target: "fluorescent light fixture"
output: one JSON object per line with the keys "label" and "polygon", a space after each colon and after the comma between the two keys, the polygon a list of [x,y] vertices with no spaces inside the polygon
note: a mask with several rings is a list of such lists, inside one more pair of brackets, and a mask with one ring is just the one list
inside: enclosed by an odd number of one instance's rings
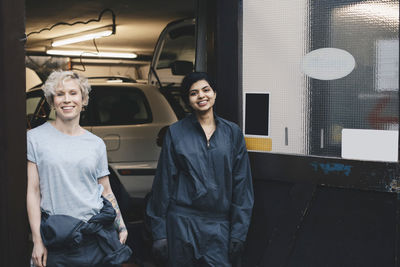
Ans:
{"label": "fluorescent light fixture", "polygon": [[52,47],[56,47],[84,41],[91,40],[95,39],[109,36],[115,33],[113,30],[112,26],[107,26],[99,29],[83,32],[79,34],[71,35],[56,39],[51,44]]}
{"label": "fluorescent light fixture", "polygon": [[103,31],[96,33],[87,34],[80,36],[68,38],[52,42],[52,47],[56,47],[74,43],[76,43],[89,40],[110,36],[112,33],[112,31],[110,30],[105,30],[107,31]]}
{"label": "fluorescent light fixture", "polygon": [[46,51],[47,54],[52,55],[70,56],[75,57],[81,57],[79,56],[86,57],[95,57],[114,58],[128,58],[132,59],[137,57],[138,56],[134,53],[128,53],[108,52],[90,52],[86,51],[70,50],[59,50],[51,49]]}

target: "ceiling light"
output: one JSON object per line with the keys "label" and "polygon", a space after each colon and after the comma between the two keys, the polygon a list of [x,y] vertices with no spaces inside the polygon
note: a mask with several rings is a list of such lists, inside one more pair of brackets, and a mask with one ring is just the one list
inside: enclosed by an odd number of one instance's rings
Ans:
{"label": "ceiling light", "polygon": [[88,31],[78,34],[72,35],[57,39],[54,40],[51,44],[52,47],[56,47],[84,41],[91,40],[95,39],[109,36],[116,33],[112,25],[110,26],[104,27],[96,30],[96,31],[90,30],[92,31]]}
{"label": "ceiling light", "polygon": [[75,57],[94,57],[115,58],[128,58],[132,59],[137,57],[138,56],[134,53],[129,53],[109,52],[90,52],[86,51],[70,50],[59,50],[51,49],[46,51],[47,54],[52,55],[70,56]]}

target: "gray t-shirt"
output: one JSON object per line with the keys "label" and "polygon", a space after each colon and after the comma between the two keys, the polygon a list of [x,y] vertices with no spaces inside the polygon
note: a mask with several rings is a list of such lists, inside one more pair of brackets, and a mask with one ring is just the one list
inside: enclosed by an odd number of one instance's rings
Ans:
{"label": "gray t-shirt", "polygon": [[106,150],[105,144],[102,139],[85,130],[84,134],[77,136],[70,136],[61,132],[48,122],[27,132],[27,159],[37,165],[39,175],[41,198],[41,210],[46,212],[50,215],[57,214],[62,214],[71,216],[86,221],[99,212],[103,206],[101,195],[103,191],[103,187],[99,184],[97,179],[109,175]]}

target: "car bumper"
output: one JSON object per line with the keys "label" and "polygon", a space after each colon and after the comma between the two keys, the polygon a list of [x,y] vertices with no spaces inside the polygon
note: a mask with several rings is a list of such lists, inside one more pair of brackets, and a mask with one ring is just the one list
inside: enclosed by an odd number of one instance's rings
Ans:
{"label": "car bumper", "polygon": [[153,181],[157,166],[157,161],[150,162],[139,162],[117,163],[109,163],[109,165],[116,175],[126,190],[132,198],[144,198],[147,193],[151,191]]}

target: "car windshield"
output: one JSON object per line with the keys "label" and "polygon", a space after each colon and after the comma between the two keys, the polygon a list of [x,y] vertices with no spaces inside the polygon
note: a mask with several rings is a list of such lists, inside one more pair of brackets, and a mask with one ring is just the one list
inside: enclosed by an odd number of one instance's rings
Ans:
{"label": "car windshield", "polygon": [[105,86],[93,86],[93,94],[91,94],[90,104],[88,108],[88,115],[92,121],[92,125],[116,125],[137,124],[148,123],[152,121],[152,114],[149,105],[145,96],[140,89],[131,87],[113,87],[113,88]]}

